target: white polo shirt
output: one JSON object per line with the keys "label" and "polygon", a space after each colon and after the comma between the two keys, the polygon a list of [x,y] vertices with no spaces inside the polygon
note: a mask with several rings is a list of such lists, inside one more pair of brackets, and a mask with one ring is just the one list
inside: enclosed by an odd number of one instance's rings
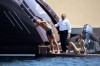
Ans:
{"label": "white polo shirt", "polygon": [[69,30],[68,31],[68,33],[71,33],[71,28],[70,21],[66,19],[64,20],[58,20],[60,21],[56,24],[55,25],[57,28],[59,25],[59,31]]}

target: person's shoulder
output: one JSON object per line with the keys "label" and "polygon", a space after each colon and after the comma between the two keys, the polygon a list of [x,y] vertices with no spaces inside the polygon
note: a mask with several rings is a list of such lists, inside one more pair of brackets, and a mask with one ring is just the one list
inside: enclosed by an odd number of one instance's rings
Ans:
{"label": "person's shoulder", "polygon": [[81,42],[85,42],[82,38],[81,41]]}
{"label": "person's shoulder", "polygon": [[65,19],[66,24],[67,23],[71,23],[70,22],[68,19]]}
{"label": "person's shoulder", "polygon": [[62,22],[62,19],[59,19],[58,23]]}
{"label": "person's shoulder", "polygon": [[59,19],[59,22],[63,20],[61,19]]}
{"label": "person's shoulder", "polygon": [[66,22],[70,22],[70,20],[66,19],[65,20]]}

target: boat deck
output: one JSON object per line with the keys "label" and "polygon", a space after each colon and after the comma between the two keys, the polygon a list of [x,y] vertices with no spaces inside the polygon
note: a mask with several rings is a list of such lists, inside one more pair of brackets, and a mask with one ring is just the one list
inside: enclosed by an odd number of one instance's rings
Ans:
{"label": "boat deck", "polygon": [[43,57],[100,57],[100,54],[90,54],[82,55],[70,54],[39,54],[36,56]]}

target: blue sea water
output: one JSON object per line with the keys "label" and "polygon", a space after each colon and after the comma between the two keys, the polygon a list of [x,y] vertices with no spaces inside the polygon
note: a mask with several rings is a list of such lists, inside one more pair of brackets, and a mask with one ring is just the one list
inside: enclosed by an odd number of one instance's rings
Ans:
{"label": "blue sea water", "polygon": [[26,57],[28,58],[24,57],[19,57],[21,58],[17,57],[2,57],[4,58],[0,57],[0,66],[100,66],[100,57],[54,57],[50,58],[49,56],[49,58],[45,57],[40,58]]}

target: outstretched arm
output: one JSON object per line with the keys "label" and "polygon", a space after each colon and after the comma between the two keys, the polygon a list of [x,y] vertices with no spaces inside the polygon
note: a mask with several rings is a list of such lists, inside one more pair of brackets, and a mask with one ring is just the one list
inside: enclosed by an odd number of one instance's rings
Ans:
{"label": "outstretched arm", "polygon": [[85,50],[85,41],[83,39],[81,42],[81,50]]}
{"label": "outstretched arm", "polygon": [[45,19],[41,19],[37,21],[40,23],[38,24],[42,23],[46,23],[47,21]]}

